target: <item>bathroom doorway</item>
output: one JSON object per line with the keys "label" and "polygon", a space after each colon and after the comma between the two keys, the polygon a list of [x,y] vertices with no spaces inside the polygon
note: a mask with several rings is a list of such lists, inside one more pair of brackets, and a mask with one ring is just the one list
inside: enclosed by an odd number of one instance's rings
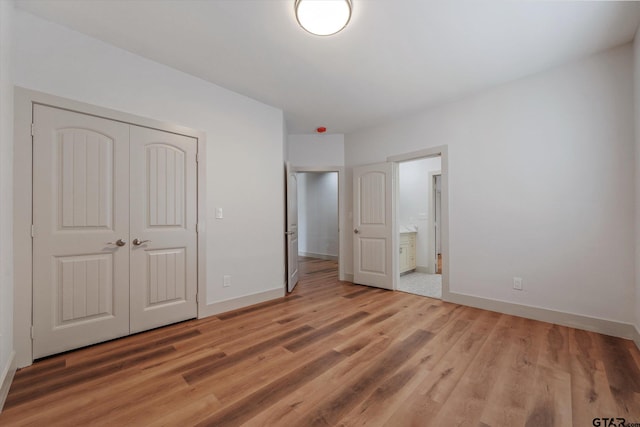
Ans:
{"label": "bathroom doorway", "polygon": [[441,156],[435,156],[405,161],[398,163],[398,231],[399,275],[397,290],[438,299],[442,299],[442,254],[440,234],[441,208]]}
{"label": "bathroom doorway", "polygon": [[300,257],[328,260],[338,262],[340,246],[339,227],[339,207],[338,172],[307,172],[297,171],[298,191],[298,252]]}

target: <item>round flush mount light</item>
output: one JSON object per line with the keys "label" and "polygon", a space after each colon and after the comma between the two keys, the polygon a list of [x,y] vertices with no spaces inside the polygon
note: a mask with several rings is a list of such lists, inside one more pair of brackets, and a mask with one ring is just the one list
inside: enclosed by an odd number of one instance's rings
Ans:
{"label": "round flush mount light", "polygon": [[351,0],[295,0],[295,11],[297,20],[300,26],[308,32],[316,35],[325,36],[337,33],[346,27],[351,17],[352,7]]}

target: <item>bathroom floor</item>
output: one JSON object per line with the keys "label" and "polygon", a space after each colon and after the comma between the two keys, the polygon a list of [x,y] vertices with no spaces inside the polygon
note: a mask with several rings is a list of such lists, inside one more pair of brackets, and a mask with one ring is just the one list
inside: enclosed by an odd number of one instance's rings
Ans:
{"label": "bathroom floor", "polygon": [[442,274],[431,274],[414,272],[400,276],[400,280],[398,290],[409,293],[440,299],[442,298]]}

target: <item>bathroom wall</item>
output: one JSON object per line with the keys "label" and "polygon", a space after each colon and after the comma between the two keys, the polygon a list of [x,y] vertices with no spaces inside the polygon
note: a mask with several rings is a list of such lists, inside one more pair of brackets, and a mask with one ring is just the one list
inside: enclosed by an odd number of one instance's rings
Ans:
{"label": "bathroom wall", "polygon": [[399,163],[399,226],[416,226],[418,231],[416,235],[416,262],[418,269],[429,269],[429,261],[434,257],[430,242],[433,234],[432,226],[434,210],[430,197],[429,186],[430,188],[429,174],[435,171],[440,171],[441,165],[441,157],[435,157]]}

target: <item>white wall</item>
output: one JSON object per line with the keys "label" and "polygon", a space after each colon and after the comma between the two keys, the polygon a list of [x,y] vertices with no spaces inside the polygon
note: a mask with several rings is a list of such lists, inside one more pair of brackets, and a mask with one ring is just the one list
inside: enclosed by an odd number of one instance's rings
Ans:
{"label": "white wall", "polygon": [[[450,291],[454,292],[628,323],[633,321],[634,269],[634,180],[634,136],[632,50],[629,44],[512,83],[375,128],[345,136],[345,159],[347,167],[383,161],[389,156],[448,144],[449,189]],[[512,290],[512,276],[523,277],[524,291]],[[346,239],[347,253],[351,254],[351,239]]]}
{"label": "white wall", "polygon": [[416,263],[418,267],[428,268],[431,260],[435,257],[429,243],[433,233],[430,224],[433,224],[434,210],[429,190],[430,185],[429,178],[429,173],[441,170],[441,157],[435,157],[403,162],[399,164],[399,192],[398,196],[399,208],[398,225],[408,225],[417,227],[416,242]]}
{"label": "white wall", "polygon": [[344,135],[340,134],[293,134],[288,136],[288,160],[294,166],[303,166],[307,167],[316,166],[344,166]]}
{"label": "white wall", "polygon": [[338,208],[338,172],[327,172],[321,173],[309,172],[307,173],[298,173],[298,203],[299,225],[299,251],[306,254],[326,255],[338,257],[339,251]]}
{"label": "white wall", "polygon": [[[12,69],[12,28],[14,24],[14,8],[13,1],[0,1],[0,386],[7,372],[13,350],[13,267],[12,246],[13,186],[12,179],[13,169],[12,165],[13,157],[13,86],[11,73]],[[2,396],[0,396],[0,411],[2,404]]]}
{"label": "white wall", "polygon": [[[207,209],[206,228],[207,250],[207,303],[213,303],[273,289],[283,289],[284,265],[283,237],[284,233],[284,182],[283,163],[284,121],[282,111],[183,73],[18,10],[16,24],[15,83],[20,86],[204,131],[207,139]],[[224,220],[214,220],[214,207],[224,208]],[[222,288],[224,274],[232,275],[232,286]]]}

